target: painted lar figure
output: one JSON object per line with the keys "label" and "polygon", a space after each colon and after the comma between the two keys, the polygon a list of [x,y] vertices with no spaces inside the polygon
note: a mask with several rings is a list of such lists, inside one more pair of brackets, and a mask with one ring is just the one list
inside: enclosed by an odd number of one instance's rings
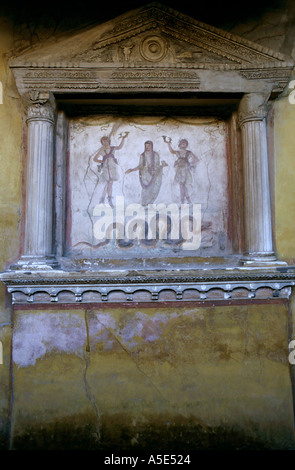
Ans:
{"label": "painted lar figure", "polygon": [[126,170],[126,175],[134,171],[139,171],[139,178],[142,190],[141,193],[141,202],[142,206],[146,206],[153,203],[156,199],[159,193],[161,187],[162,181],[163,168],[167,165],[165,161],[160,162],[160,158],[158,152],[154,151],[153,145],[153,141],[146,141],[144,145],[144,152],[140,156],[139,163],[137,167]]}
{"label": "painted lar figure", "polygon": [[188,204],[191,203],[190,192],[190,187],[192,186],[193,182],[192,170],[197,163],[198,163],[199,159],[192,151],[188,150],[188,142],[185,138],[180,140],[178,146],[178,150],[173,149],[171,145],[171,139],[164,136],[163,137],[164,142],[168,144],[168,147],[171,153],[177,156],[177,158],[174,164],[175,169],[175,174],[174,183],[179,184],[180,190],[180,199],[181,203],[185,203],[186,200]]}
{"label": "painted lar figure", "polygon": [[125,138],[127,137],[128,133],[125,133],[122,137],[120,144],[117,146],[112,146],[109,137],[107,136],[102,137],[101,140],[102,147],[98,151],[93,158],[94,161],[101,164],[101,178],[104,183],[103,193],[101,198],[100,203],[104,203],[105,198],[107,194],[109,205],[113,208],[112,194],[113,182],[119,180],[118,167],[118,162],[114,155],[115,150],[120,150],[123,146]]}

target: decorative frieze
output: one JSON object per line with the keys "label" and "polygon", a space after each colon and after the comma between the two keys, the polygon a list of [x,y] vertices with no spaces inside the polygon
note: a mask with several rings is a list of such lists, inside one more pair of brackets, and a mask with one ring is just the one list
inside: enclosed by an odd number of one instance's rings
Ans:
{"label": "decorative frieze", "polygon": [[41,89],[60,90],[69,91],[73,90],[90,91],[99,91],[107,89],[130,88],[166,88],[171,90],[180,88],[187,89],[198,90],[200,85],[200,78],[197,72],[190,67],[173,68],[167,67],[134,67],[104,67],[99,70],[88,70],[62,69],[64,70],[50,68],[43,70],[34,69],[26,73],[23,79],[23,86],[30,91],[32,86],[37,90]]}
{"label": "decorative frieze", "polygon": [[178,70],[166,68],[158,69],[131,69],[122,68],[112,72],[110,76],[111,80],[108,84],[101,84],[101,86],[127,88],[152,88],[185,89],[198,90],[200,85],[200,79],[197,72],[189,69],[185,70],[185,69]]}
{"label": "decorative frieze", "polygon": [[[282,91],[287,85],[293,66],[289,65],[277,64],[266,70],[256,65],[248,71],[244,64],[222,63],[214,63],[197,61],[190,58],[186,63],[182,63],[177,60],[174,64],[170,62],[165,63],[161,61],[151,60],[144,65],[131,61],[115,64],[91,64],[79,63],[75,67],[71,64],[32,65],[28,64],[23,68],[16,68],[15,73],[18,86],[23,95],[32,89],[42,92],[46,90],[53,93],[58,92],[101,92],[105,90],[132,89],[152,88],[162,90],[164,86],[169,90],[193,90],[205,92],[215,92],[221,89],[225,92],[258,92],[262,89],[268,89],[276,94]],[[232,81],[235,75],[236,80]]]}
{"label": "decorative frieze", "polygon": [[288,299],[295,282],[295,273],[271,273],[267,275],[259,273],[247,273],[237,272],[231,275],[220,274],[204,276],[199,274],[187,276],[149,276],[148,274],[131,277],[116,276],[94,277],[87,275],[72,274],[70,278],[62,277],[62,273],[57,272],[55,277],[43,275],[36,278],[33,273],[29,276],[20,275],[6,282],[14,304],[48,304],[57,303],[61,304],[120,303],[125,302],[129,303],[186,302],[200,302],[204,304],[216,301],[229,302],[233,301],[256,300]]}
{"label": "decorative frieze", "polygon": [[247,70],[241,70],[240,75],[244,78],[248,80],[264,80],[268,81],[273,84],[273,90],[277,92],[282,91],[287,85],[289,81],[290,76],[290,72],[293,68],[293,66],[285,64],[287,65],[284,67],[272,67],[266,68],[268,67],[260,68],[262,67],[254,68],[250,68]]}

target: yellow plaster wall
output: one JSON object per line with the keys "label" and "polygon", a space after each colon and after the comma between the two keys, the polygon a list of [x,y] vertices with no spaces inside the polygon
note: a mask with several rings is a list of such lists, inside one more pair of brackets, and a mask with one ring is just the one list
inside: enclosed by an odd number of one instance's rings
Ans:
{"label": "yellow plaster wall", "polygon": [[245,305],[201,308],[191,307],[159,307],[139,309],[108,308],[92,310],[52,310],[40,311],[20,310],[15,313],[13,348],[14,367],[13,448],[61,448],[85,446],[95,449],[163,449],[167,446],[185,446],[188,450],[242,446],[250,448],[292,448],[294,444],[292,390],[288,354],[288,304]]}
{"label": "yellow plaster wall", "polygon": [[275,230],[276,246],[278,257],[285,260],[290,263],[294,263],[295,257],[295,245],[294,241],[295,225],[295,104],[290,104],[287,93],[275,102],[274,108],[275,110],[274,129],[275,165]]}
{"label": "yellow plaster wall", "polygon": [[0,79],[2,83],[3,95],[3,104],[0,104],[0,209],[1,216],[0,221],[0,237],[1,241],[0,250],[0,263],[1,269],[5,268],[7,264],[15,259],[19,250],[19,227],[21,200],[22,160],[22,116],[21,101],[15,86],[14,78],[8,65],[8,59],[10,51],[13,46],[13,27],[9,21],[4,18],[0,18]]}
{"label": "yellow plaster wall", "polygon": [[[4,270],[8,263],[16,258],[19,248],[19,227],[21,196],[22,158],[22,121],[19,95],[15,87],[14,79],[8,65],[7,56],[13,45],[13,26],[6,18],[0,18],[0,79],[3,91],[3,101],[0,105],[0,269]],[[3,348],[3,362],[0,366],[0,448],[7,448],[9,436],[10,421],[11,377],[10,373],[11,329],[11,310],[4,286],[0,283],[0,338]]]}

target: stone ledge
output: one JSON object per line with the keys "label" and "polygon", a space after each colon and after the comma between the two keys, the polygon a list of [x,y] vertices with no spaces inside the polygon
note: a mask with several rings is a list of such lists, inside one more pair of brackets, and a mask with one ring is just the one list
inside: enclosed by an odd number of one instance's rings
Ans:
{"label": "stone ledge", "polygon": [[149,271],[133,271],[75,272],[66,272],[58,270],[32,272],[24,271],[8,271],[0,275],[0,280],[3,281],[11,295],[13,304],[80,304],[114,302],[119,303],[173,301],[202,302],[258,299],[262,300],[277,299],[288,299],[295,284],[295,268],[259,269],[212,269],[207,272],[201,270]]}

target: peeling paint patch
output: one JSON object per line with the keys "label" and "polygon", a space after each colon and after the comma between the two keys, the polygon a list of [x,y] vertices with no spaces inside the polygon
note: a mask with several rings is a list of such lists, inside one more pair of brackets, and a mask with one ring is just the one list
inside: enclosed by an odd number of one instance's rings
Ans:
{"label": "peeling paint patch", "polygon": [[175,312],[169,313],[155,313],[153,315],[139,311],[131,314],[126,314],[117,319],[115,319],[113,314],[110,313],[92,312],[89,331],[92,338],[93,345],[95,345],[99,342],[103,342],[105,350],[111,349],[114,337],[119,339],[131,349],[137,346],[139,341],[141,340],[145,342],[156,342],[161,336],[163,332],[163,328],[173,319],[177,318],[180,315]]}
{"label": "peeling paint patch", "polygon": [[[57,353],[75,354],[83,357],[85,350],[85,344],[88,339],[87,333],[91,339],[91,346],[95,347],[99,342],[105,351],[114,349],[116,340],[121,342],[131,349],[136,347],[140,341],[151,343],[159,340],[167,324],[179,316],[178,312],[148,314],[140,311],[117,316],[114,312],[86,311],[82,314],[47,312],[21,314],[17,316],[14,328],[13,343],[13,362],[20,367],[27,367],[36,364],[37,360],[43,358],[46,354]],[[85,314],[88,319],[88,334],[85,325]]]}
{"label": "peeling paint patch", "polygon": [[16,365],[20,367],[27,367],[35,364],[37,360],[44,357],[46,353],[59,352],[70,354],[72,353],[82,355],[86,339],[86,333],[84,319],[79,315],[64,313],[59,314],[55,313],[47,313],[19,315],[15,323],[13,342],[13,360]]}

